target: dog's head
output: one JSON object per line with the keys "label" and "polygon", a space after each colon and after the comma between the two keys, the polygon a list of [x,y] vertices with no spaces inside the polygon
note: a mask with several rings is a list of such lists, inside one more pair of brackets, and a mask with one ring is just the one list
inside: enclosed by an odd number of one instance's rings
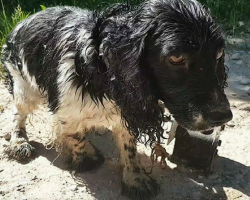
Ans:
{"label": "dog's head", "polygon": [[154,27],[150,37],[147,38],[145,45],[146,64],[153,72],[155,79],[155,83],[159,89],[159,98],[164,101],[166,106],[180,125],[189,130],[205,130],[210,129],[216,126],[220,126],[232,119],[232,114],[229,103],[223,89],[226,87],[227,69],[224,65],[224,40],[221,32],[219,28],[215,23],[209,12],[204,9],[202,5],[197,2],[192,0],[178,1],[174,0],[170,1],[158,0],[151,3],[152,14],[155,15]]}
{"label": "dog's head", "polygon": [[[229,103],[224,92],[226,84],[227,72],[224,63],[224,41],[221,32],[210,15],[201,5],[194,1],[185,1],[185,3],[173,1],[172,8],[170,6],[166,16],[162,21],[162,27],[159,28],[159,37],[155,39],[157,45],[155,50],[160,54],[151,54],[150,65],[154,71],[158,85],[161,91],[161,97],[170,111],[173,115],[179,124],[188,129],[195,130],[203,130],[210,129],[216,126],[220,126],[232,119],[232,114]],[[152,60],[158,60],[157,64]]]}
{"label": "dog's head", "polygon": [[[157,118],[157,112],[153,104],[155,104],[155,98],[164,101],[165,105],[180,125],[187,129],[203,131],[210,129],[216,126],[220,126],[232,119],[232,114],[229,103],[225,94],[224,89],[226,85],[227,71],[224,65],[224,41],[221,31],[210,14],[201,4],[194,0],[152,0],[142,4],[138,9],[130,14],[127,26],[122,26],[118,35],[115,35],[117,41],[112,49],[107,50],[106,57],[112,57],[112,61],[108,61],[105,63],[112,63],[113,69],[117,70],[121,78],[118,84],[124,81],[129,89],[118,96],[126,94],[130,91],[126,103],[130,105],[127,110],[126,121],[133,115],[137,125],[141,125],[159,118]],[[146,119],[141,117],[145,115],[152,115]],[[155,97],[150,97],[151,93]],[[147,91],[150,87],[150,93]],[[145,99],[141,100],[143,96]]]}

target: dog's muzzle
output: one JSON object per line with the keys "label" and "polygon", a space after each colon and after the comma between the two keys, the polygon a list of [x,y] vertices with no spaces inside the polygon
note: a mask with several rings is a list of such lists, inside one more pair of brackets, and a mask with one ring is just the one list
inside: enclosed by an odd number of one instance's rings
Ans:
{"label": "dog's muzzle", "polygon": [[209,112],[207,118],[209,119],[207,119],[210,125],[214,127],[217,126],[221,126],[228,122],[228,121],[232,120],[233,116],[232,111],[229,109],[223,109],[225,110],[219,109],[221,110],[213,111]]}

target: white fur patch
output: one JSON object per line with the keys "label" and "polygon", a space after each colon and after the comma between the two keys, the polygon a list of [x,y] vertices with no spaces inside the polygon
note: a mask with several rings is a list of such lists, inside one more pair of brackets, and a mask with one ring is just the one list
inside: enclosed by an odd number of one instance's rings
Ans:
{"label": "white fur patch", "polygon": [[[87,92],[83,97],[82,94],[82,87],[77,89],[69,78],[75,73],[75,66],[74,59],[76,52],[68,52],[61,58],[59,68],[58,67],[59,76],[57,81],[58,85],[59,93],[59,106],[56,115],[59,121],[62,122],[60,126],[60,133],[79,133],[83,132],[86,128],[90,129],[94,127],[104,127],[108,129],[113,128],[117,126],[121,126],[121,122],[120,111],[116,107],[114,103],[110,101],[104,100],[104,107],[100,104],[96,105]],[[83,86],[85,86],[89,83],[85,82],[87,83],[83,83]]]}
{"label": "white fur patch", "polygon": [[21,59],[22,64],[22,68],[23,74],[27,80],[34,89],[38,89],[38,84],[37,86],[36,78],[34,76],[30,76],[29,71],[28,73],[27,62],[25,61],[24,52],[23,54],[23,49],[21,49],[19,55],[19,56]]}
{"label": "white fur patch", "polygon": [[75,92],[75,88],[72,88],[63,99],[59,108],[56,114],[59,121],[63,122],[63,128],[62,132],[73,133],[80,133],[87,129],[91,129],[94,127],[104,127],[108,129],[115,128],[113,127],[121,126],[121,121],[120,112],[112,102],[108,101],[103,101],[104,107],[100,104],[95,104],[91,98],[89,94],[84,95],[83,101],[81,95],[81,91]]}
{"label": "white fur patch", "polygon": [[11,63],[5,62],[4,65],[8,70],[12,76],[14,81],[14,85],[13,89],[15,104],[17,106],[23,107],[24,113],[32,113],[32,111],[36,108],[38,104],[40,104],[45,101],[44,100],[41,95],[39,91],[35,88],[31,86],[31,82],[28,81],[30,80],[25,81],[21,75],[21,74],[17,68],[17,67],[12,65]]}
{"label": "white fur patch", "polygon": [[[66,98],[70,91],[73,83],[72,82],[72,81],[67,80],[69,79],[71,75],[75,73],[75,67],[74,58],[76,53],[74,52],[69,52],[63,56],[60,61],[60,63],[58,69],[59,75],[57,81],[59,92],[59,103],[60,105],[63,104],[65,98]],[[78,89],[81,90],[81,88]],[[74,93],[73,95],[75,95]]]}

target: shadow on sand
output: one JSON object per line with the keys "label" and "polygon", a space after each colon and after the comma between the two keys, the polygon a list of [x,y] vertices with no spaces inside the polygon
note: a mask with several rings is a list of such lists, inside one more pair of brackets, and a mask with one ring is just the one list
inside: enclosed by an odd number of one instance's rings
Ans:
{"label": "shadow on sand", "polygon": [[[215,161],[215,168],[214,170],[218,177],[210,179],[205,178],[202,173],[197,171],[181,173],[175,169],[168,168],[163,170],[157,167],[153,170],[152,176],[157,180],[161,187],[160,194],[154,199],[163,200],[173,199],[196,200],[216,200],[218,199],[223,200],[229,199],[227,196],[223,187],[234,188],[238,194],[242,193],[246,195],[250,198],[250,168],[242,164],[224,157],[218,157]],[[106,161],[99,169],[83,173],[75,174],[74,178],[79,185],[77,187],[86,187],[88,192],[95,198],[99,200],[127,200],[127,198],[121,196],[121,170],[118,163],[118,151],[115,147],[110,135],[100,136],[96,135],[92,141],[94,144],[101,143],[100,149],[104,154]],[[48,150],[41,143],[33,142],[31,143],[36,149],[36,156],[42,156],[48,159],[54,165],[63,170],[67,170],[67,167],[62,157],[58,157],[57,152],[53,149]],[[150,166],[150,158],[144,154],[142,156],[142,162],[144,166]]]}

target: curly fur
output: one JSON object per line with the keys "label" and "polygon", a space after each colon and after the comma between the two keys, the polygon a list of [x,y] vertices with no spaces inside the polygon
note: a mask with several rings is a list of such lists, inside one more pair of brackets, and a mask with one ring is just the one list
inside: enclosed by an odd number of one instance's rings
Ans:
{"label": "curly fur", "polygon": [[[162,100],[168,109],[180,125],[187,129],[204,131],[223,124],[231,119],[232,115],[229,103],[224,92],[227,76],[227,69],[224,65],[224,55],[216,59],[217,54],[225,45],[221,31],[208,11],[201,4],[194,0],[149,0],[134,8],[129,7],[123,4],[115,4],[99,12],[70,7],[59,7],[49,8],[33,15],[19,23],[8,36],[2,52],[1,60],[9,73],[17,110],[16,119],[17,129],[25,129],[24,119],[35,107],[40,102],[39,98],[46,98],[50,109],[58,119],[61,144],[65,146],[65,153],[67,158],[74,166],[82,168],[85,160],[95,159],[91,161],[93,165],[99,164],[96,148],[86,140],[85,134],[94,127],[104,126],[108,127],[112,126],[121,154],[124,170],[123,187],[127,194],[132,187],[134,194],[139,194],[146,198],[147,192],[155,195],[159,189],[148,176],[142,174],[135,154],[136,150],[135,140],[146,143],[152,143],[163,137],[162,121],[164,116],[161,108],[158,104],[158,100]],[[178,65],[174,64],[169,61],[170,56],[181,56],[185,57],[186,62]],[[85,139],[78,140],[74,135],[79,135]],[[145,188],[138,183],[145,182]],[[133,177],[137,177],[140,182],[136,182]],[[19,137],[12,133],[13,138]]]}

